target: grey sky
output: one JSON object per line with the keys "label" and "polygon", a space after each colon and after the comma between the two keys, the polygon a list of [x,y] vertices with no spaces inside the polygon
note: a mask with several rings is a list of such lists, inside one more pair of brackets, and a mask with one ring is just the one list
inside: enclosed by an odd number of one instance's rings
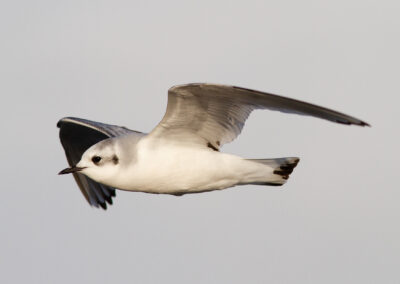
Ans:
{"label": "grey sky", "polygon": [[[398,164],[400,139],[398,134],[399,112],[400,20],[396,1],[110,1],[3,1],[0,5],[0,31],[1,157],[2,196],[0,200],[0,283],[399,283],[400,250]],[[224,147],[224,151],[251,158],[299,156],[302,160],[283,189],[258,186],[247,186],[216,192],[178,197],[118,192],[113,206],[105,212],[88,207],[71,176],[57,176],[58,171],[68,166],[55,127],[59,118],[71,115],[125,126],[141,131],[150,131],[163,116],[167,101],[167,90],[171,85],[191,82],[208,82],[237,85],[296,98],[344,112],[371,123],[373,128],[347,127],[312,118],[258,111],[252,114],[238,140]]]}

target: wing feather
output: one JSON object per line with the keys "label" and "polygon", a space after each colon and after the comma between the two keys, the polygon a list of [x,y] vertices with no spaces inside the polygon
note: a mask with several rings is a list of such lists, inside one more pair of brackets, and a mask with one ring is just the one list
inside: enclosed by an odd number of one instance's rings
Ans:
{"label": "wing feather", "polygon": [[244,125],[246,120],[252,111],[256,109],[268,109],[288,113],[292,113],[311,116],[343,124],[352,124],[362,126],[369,126],[367,123],[351,116],[329,109],[297,100],[292,99],[268,93],[232,86],[209,84],[187,84],[173,87],[169,89],[167,110],[162,120],[155,129],[151,132],[149,137],[160,137],[188,143],[193,143],[200,144],[205,146],[211,144],[215,149],[219,149],[220,145],[231,142],[239,135]]}
{"label": "wing feather", "polygon": [[[59,134],[61,143],[65,151],[68,163],[71,167],[77,164],[86,150],[93,145],[105,139],[122,135],[136,131],[130,130],[124,127],[116,126],[73,117],[67,117],[60,120],[56,125],[61,129]],[[115,197],[115,188],[110,187],[99,183],[80,173],[73,173],[74,178],[86,200],[87,200],[90,205],[97,207],[107,208],[107,203],[111,205],[112,203],[112,197]]]}

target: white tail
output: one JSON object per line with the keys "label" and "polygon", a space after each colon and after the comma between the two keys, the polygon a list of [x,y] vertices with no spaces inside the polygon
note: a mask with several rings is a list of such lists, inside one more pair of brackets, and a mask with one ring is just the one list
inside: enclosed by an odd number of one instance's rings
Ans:
{"label": "white tail", "polygon": [[266,185],[277,186],[283,185],[288,179],[293,170],[297,165],[300,159],[297,157],[286,157],[288,158],[265,159],[248,159],[246,160],[258,163],[263,164],[273,169],[273,175],[276,177],[273,179],[269,176],[265,177],[265,180],[252,182],[250,184]]}

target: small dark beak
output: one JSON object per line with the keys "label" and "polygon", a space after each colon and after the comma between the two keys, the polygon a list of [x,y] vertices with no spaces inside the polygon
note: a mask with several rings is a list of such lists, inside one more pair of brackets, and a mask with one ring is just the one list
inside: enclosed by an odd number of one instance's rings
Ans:
{"label": "small dark beak", "polygon": [[63,170],[58,173],[59,175],[72,173],[80,171],[84,169],[86,167],[76,167],[74,166],[70,168],[67,168]]}

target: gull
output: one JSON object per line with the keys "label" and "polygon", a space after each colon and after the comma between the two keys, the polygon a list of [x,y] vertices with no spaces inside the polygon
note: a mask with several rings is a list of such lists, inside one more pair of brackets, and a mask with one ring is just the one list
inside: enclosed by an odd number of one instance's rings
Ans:
{"label": "gull", "polygon": [[179,196],[189,193],[197,193],[223,189],[239,185],[251,184],[256,185],[281,186],[286,182],[299,161],[298,157],[292,157],[269,159],[248,159],[226,153],[220,152],[221,146],[234,140],[240,133],[250,113],[257,109],[266,109],[315,117],[347,125],[369,126],[369,124],[351,116],[333,110],[308,103],[272,94],[234,86],[200,83],[174,86],[168,90],[168,102],[166,112],[160,123],[148,134],[136,131],[123,127],[101,123],[79,118],[69,117],[62,118],[57,125],[60,129],[60,140],[65,152],[70,167],[63,170],[58,174],[72,173],[81,191],[90,205],[106,209],[115,195],[115,189],[156,194],[169,194]]}

